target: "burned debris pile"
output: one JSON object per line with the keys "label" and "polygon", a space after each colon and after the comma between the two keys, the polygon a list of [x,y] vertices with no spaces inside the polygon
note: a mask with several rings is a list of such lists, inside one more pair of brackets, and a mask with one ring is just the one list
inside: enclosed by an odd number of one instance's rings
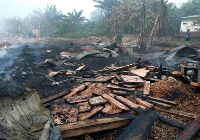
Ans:
{"label": "burned debris pile", "polygon": [[[83,45],[76,45],[72,43],[68,43],[69,47],[47,46],[35,46],[27,45],[23,47],[13,59],[12,65],[3,70],[0,80],[3,81],[0,87],[1,96],[8,95],[15,97],[13,94],[17,95],[25,91],[27,87],[34,88],[39,92],[41,100],[36,100],[48,109],[52,118],[61,131],[63,138],[73,137],[75,139],[93,139],[97,140],[108,139],[175,139],[177,138],[182,139],[186,134],[189,139],[194,137],[198,139],[200,135],[199,130],[199,116],[200,112],[199,108],[200,104],[199,86],[200,81],[198,69],[200,65],[191,59],[198,56],[193,49],[189,48],[181,47],[167,51],[146,55],[141,59],[137,59],[141,55],[128,56],[125,48],[117,46],[116,44],[98,43]],[[177,58],[179,70],[175,71],[166,67],[166,62],[170,63]],[[17,52],[17,48],[10,47],[9,53],[0,60],[5,63],[8,56]],[[183,61],[180,71],[180,65],[181,57],[188,57],[187,61]],[[183,56],[185,51],[192,55]],[[39,123],[43,128],[44,122]],[[25,87],[18,83],[25,83]],[[47,118],[52,124],[51,118]],[[27,130],[25,134],[30,132]]]}
{"label": "burned debris pile", "polygon": [[[200,127],[198,124],[199,121],[198,116],[199,112],[187,110],[189,106],[184,109],[183,105],[191,101],[197,101],[193,92],[194,87],[184,83],[177,78],[178,77],[186,78],[177,71],[172,71],[168,69],[162,68],[162,64],[158,67],[149,65],[149,62],[143,62],[139,59],[135,63],[118,67],[115,66],[107,67],[101,70],[95,70],[97,71],[90,70],[84,65],[80,66],[74,71],[58,71],[49,73],[49,77],[52,77],[64,74],[71,75],[78,84],[69,92],[65,91],[41,100],[41,103],[49,109],[54,120],[60,127],[64,138],[79,136],[101,131],[113,129],[128,125],[128,127],[122,131],[113,139],[145,139],[154,137],[154,131],[158,131],[160,133],[155,127],[157,125],[157,121],[162,122],[169,127],[172,126],[179,130],[176,134],[180,140],[183,136],[187,135],[189,139],[200,134],[198,130]],[[175,116],[176,119],[170,118],[170,116]],[[195,119],[191,124],[188,123]],[[195,132],[193,129],[195,126]]]}

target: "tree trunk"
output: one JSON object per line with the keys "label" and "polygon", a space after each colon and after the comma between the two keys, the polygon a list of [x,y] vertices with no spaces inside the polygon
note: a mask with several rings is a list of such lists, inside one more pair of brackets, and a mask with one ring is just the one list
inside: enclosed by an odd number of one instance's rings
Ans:
{"label": "tree trunk", "polygon": [[[163,9],[162,11],[163,7],[163,1],[165,0],[161,0],[161,3],[160,8],[158,12],[157,17],[155,19],[154,25],[150,33],[148,44],[147,48],[148,47],[151,47],[152,45],[153,37],[155,33],[157,27],[159,23],[162,19],[161,18],[162,13]],[[161,28],[161,25],[160,26]]]}
{"label": "tree trunk", "polygon": [[140,32],[140,35],[138,41],[138,46],[142,53],[143,52],[145,51],[147,46],[146,45],[146,33],[145,29],[146,25],[146,0],[143,0],[143,5],[142,20]]}

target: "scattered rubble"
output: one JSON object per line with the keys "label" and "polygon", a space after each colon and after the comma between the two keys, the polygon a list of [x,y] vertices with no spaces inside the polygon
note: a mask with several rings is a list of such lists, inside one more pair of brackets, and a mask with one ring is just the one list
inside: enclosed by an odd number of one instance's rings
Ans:
{"label": "scattered rubble", "polygon": [[[61,130],[63,138],[75,137],[75,139],[83,139],[87,137],[89,139],[101,139],[91,135],[91,133],[102,133],[99,131],[109,132],[113,129],[115,129],[114,135],[107,138],[108,139],[171,139],[181,139],[187,135],[188,140],[194,137],[198,139],[200,135],[199,117],[200,111],[199,109],[200,103],[199,104],[200,95],[194,93],[195,89],[199,93],[199,86],[197,81],[193,81],[180,71],[175,71],[165,67],[164,63],[157,63],[158,61],[150,64],[150,62],[128,57],[124,53],[124,48],[117,46],[116,43],[98,43],[87,45],[76,46],[72,42],[69,50],[64,49],[59,51],[55,48],[50,48],[46,47],[41,53],[46,55],[32,54],[31,51],[37,52],[37,48],[26,46],[23,50],[24,56],[20,56],[16,59],[16,63],[21,64],[13,69],[15,76],[12,76],[13,79],[22,79],[27,84],[33,83],[36,88],[40,89],[44,88],[47,89],[44,94],[41,94],[41,104],[50,110],[50,114],[54,121]],[[182,56],[182,51],[188,51],[190,55],[189,58],[195,57],[192,54],[198,55],[194,51],[189,48],[181,47],[170,51],[158,53],[160,54],[152,57],[162,60],[170,61],[176,57],[187,57],[186,55]],[[41,126],[49,128],[49,121]],[[28,59],[30,63],[24,63],[24,59]],[[84,50],[81,52],[76,52],[76,50]],[[32,62],[33,59],[39,63]],[[46,131],[45,128],[40,134]],[[28,81],[31,77],[33,81]],[[87,135],[83,138],[82,135]],[[173,138],[168,136],[170,134]]]}

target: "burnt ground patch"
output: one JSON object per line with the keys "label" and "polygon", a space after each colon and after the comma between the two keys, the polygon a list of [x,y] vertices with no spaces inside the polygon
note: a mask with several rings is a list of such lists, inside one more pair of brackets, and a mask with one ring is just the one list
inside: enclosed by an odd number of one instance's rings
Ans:
{"label": "burnt ground patch", "polygon": [[[98,70],[115,63],[115,66],[120,66],[136,62],[136,59],[126,54],[120,53],[120,55],[116,58],[111,57],[107,58],[86,57],[80,60],[76,60],[75,58],[61,58],[60,53],[65,51],[69,51],[69,47],[71,50],[71,46],[67,47],[68,46],[43,45],[45,44],[32,44],[26,45],[24,44],[14,50],[12,50],[8,53],[14,53],[18,49],[22,49],[20,54],[13,60],[13,65],[6,69],[4,73],[0,75],[1,79],[0,86],[0,97],[11,96],[15,96],[21,93],[25,88],[27,86],[35,88],[40,94],[41,98],[45,98],[53,95],[63,91],[69,91],[73,86],[77,84],[76,82],[68,80],[67,82],[68,76],[64,74],[56,76],[52,78],[48,77],[49,72],[53,71],[66,70],[74,70],[83,64],[86,65],[89,70]],[[51,59],[59,62],[63,62],[68,63],[73,65],[55,65],[48,63],[42,63],[47,59]],[[65,80],[65,82],[56,86],[52,86],[52,81],[57,81],[57,82]],[[81,50],[78,45],[75,50]],[[47,52],[47,50],[51,50],[51,52]]]}

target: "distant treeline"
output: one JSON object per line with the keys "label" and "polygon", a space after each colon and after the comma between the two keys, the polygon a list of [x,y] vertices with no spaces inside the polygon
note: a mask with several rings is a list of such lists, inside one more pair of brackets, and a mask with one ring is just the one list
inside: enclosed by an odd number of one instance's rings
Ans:
{"label": "distant treeline", "polygon": [[[28,32],[35,29],[39,29],[41,37],[68,37],[73,38],[91,36],[95,35],[98,36],[103,35],[126,34],[137,34],[141,33],[141,28],[143,28],[146,33],[149,35],[154,27],[156,31],[152,33],[158,36],[169,35],[178,35],[180,31],[180,25],[181,17],[185,16],[198,15],[200,8],[200,0],[191,0],[178,6],[173,3],[169,3],[165,0],[92,0],[97,3],[95,4],[96,10],[91,13],[91,19],[86,19],[82,14],[83,11],[77,11],[75,10],[66,14],[63,13],[58,10],[55,5],[48,6],[43,10],[39,9],[34,11],[25,18],[15,17],[1,20],[0,23],[1,26],[0,37],[13,37],[17,36],[28,37]],[[196,24],[200,24],[200,19],[194,22]],[[140,25],[145,22],[145,27]],[[159,23],[155,25],[155,21]]]}

